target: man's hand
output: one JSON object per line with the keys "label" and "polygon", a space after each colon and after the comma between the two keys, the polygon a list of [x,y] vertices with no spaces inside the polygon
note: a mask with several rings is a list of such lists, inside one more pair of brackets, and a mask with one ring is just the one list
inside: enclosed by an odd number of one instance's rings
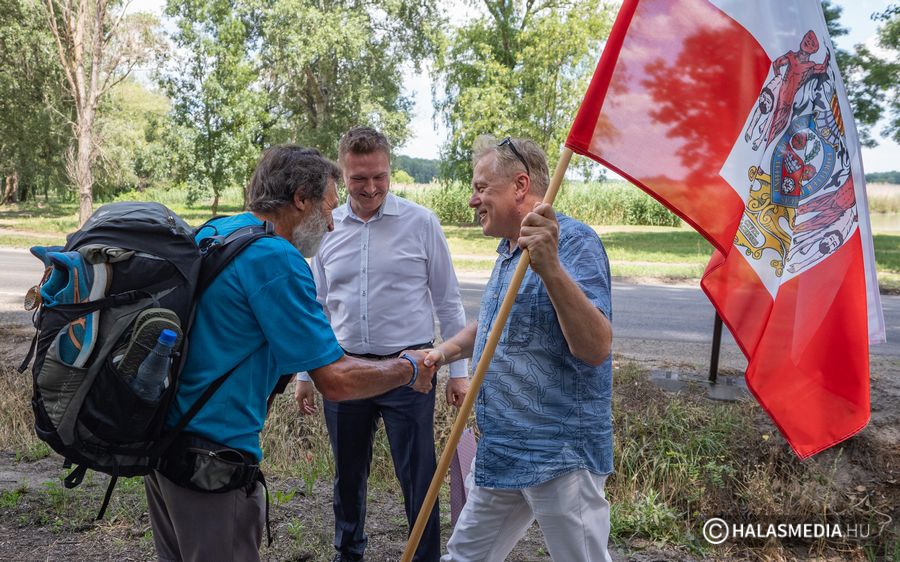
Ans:
{"label": "man's hand", "polygon": [[434,366],[436,369],[446,364],[447,363],[446,358],[444,352],[437,348],[423,350],[427,352],[427,355],[424,361],[426,366]]}
{"label": "man's hand", "polygon": [[296,380],[295,386],[294,398],[297,403],[299,410],[302,415],[311,415],[317,413],[317,408],[315,398],[316,391],[314,385],[311,381],[304,381]]}
{"label": "man's hand", "polygon": [[543,203],[538,203],[532,212],[526,215],[522,223],[518,243],[521,248],[529,250],[531,266],[537,274],[543,278],[547,273],[554,273],[561,267],[558,256],[559,226],[555,213],[551,205]]}
{"label": "man's hand", "polygon": [[469,390],[469,381],[467,377],[460,377],[456,378],[449,378],[446,387],[446,399],[448,404],[457,408],[461,406]]}
{"label": "man's hand", "polygon": [[401,354],[406,354],[416,362],[418,366],[418,375],[416,380],[412,386],[413,390],[425,394],[429,393],[433,387],[433,379],[438,367],[434,364],[427,365],[425,361],[428,356],[428,350],[406,350]]}

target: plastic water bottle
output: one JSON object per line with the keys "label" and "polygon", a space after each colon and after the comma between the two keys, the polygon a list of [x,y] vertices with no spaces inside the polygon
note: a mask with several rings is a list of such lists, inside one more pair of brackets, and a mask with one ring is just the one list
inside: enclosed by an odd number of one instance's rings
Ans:
{"label": "plastic water bottle", "polygon": [[160,333],[157,343],[148,355],[140,365],[135,376],[131,382],[131,387],[139,397],[148,402],[154,402],[158,400],[167,381],[171,356],[178,336],[173,330],[165,329]]}

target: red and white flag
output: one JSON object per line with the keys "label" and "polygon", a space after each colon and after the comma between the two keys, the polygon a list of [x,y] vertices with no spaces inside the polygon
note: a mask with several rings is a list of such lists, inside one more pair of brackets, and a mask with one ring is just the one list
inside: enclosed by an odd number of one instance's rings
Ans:
{"label": "red and white flag", "polygon": [[875,274],[874,255],[857,133],[818,0],[625,0],[566,143],[571,150],[598,160],[652,195],[700,232],[716,249],[700,283],[748,359],[747,385],[801,458],[806,458],[859,432],[869,420],[869,343],[884,341],[884,323]]}

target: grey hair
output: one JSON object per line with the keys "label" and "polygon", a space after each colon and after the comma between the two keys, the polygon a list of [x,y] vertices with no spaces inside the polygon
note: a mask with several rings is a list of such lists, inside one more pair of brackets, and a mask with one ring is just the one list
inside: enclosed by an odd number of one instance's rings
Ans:
{"label": "grey hair", "polygon": [[[511,137],[511,141],[530,169],[531,193],[538,196],[543,196],[547,191],[549,184],[549,172],[546,155],[539,145],[530,139]],[[528,172],[511,147],[507,146],[500,146],[497,138],[488,134],[479,136],[474,140],[472,162],[474,168],[481,159],[492,152],[496,153],[495,172],[510,176],[516,172]]]}
{"label": "grey hair", "polygon": [[360,126],[356,126],[347,131],[340,139],[338,162],[343,162],[345,157],[348,153],[359,154],[370,154],[379,151],[384,152],[390,160],[391,152],[391,146],[389,141],[385,135],[370,127]]}
{"label": "grey hair", "polygon": [[317,150],[294,144],[285,144],[271,147],[265,150],[259,160],[248,187],[247,206],[249,210],[264,213],[274,212],[292,202],[298,190],[302,200],[322,201],[329,179],[336,183],[341,180],[340,169]]}

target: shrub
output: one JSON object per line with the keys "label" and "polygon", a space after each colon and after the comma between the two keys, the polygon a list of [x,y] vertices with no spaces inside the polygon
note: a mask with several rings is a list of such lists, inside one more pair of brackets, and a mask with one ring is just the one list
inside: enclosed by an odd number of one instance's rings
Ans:
{"label": "shrub", "polygon": [[400,169],[395,169],[391,174],[391,183],[395,185],[401,184],[406,185],[415,183],[414,178],[410,174],[405,171]]}

